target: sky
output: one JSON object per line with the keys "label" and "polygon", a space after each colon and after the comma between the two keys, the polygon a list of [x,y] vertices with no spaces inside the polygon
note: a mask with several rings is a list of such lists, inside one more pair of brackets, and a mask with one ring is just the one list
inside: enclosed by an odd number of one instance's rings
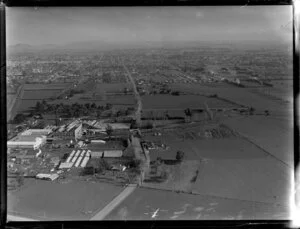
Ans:
{"label": "sky", "polygon": [[32,45],[55,44],[59,45],[76,42],[94,41],[117,42],[121,43],[131,41],[147,42],[156,41],[249,41],[271,40],[287,42],[292,42],[292,6],[247,6],[243,7],[237,6],[197,6],[189,7],[185,7],[86,7],[82,8],[42,7],[32,8],[34,7],[8,7],[6,10],[6,30],[7,45],[14,45],[19,43]]}

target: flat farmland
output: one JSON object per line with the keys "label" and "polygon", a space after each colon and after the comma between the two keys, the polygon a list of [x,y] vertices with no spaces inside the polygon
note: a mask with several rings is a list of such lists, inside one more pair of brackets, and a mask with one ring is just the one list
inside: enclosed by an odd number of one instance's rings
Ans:
{"label": "flat farmland", "polygon": [[132,87],[133,86],[129,83],[114,83],[110,84],[106,83],[100,83],[102,84],[97,84],[96,87],[95,92],[104,92],[102,91],[108,92],[112,92],[110,93],[117,92],[124,92],[124,88],[126,88],[131,89]]}
{"label": "flat farmland", "polygon": [[70,86],[72,84],[70,83],[54,83],[52,84],[24,84],[23,89],[26,90],[41,90],[45,89],[46,90],[62,90]]}
{"label": "flat farmland", "polygon": [[16,96],[15,94],[7,94],[7,102],[6,100],[7,104],[7,110],[9,110],[9,106],[10,108],[13,104],[13,102]]}
{"label": "flat farmland", "polygon": [[[177,193],[169,191],[157,190],[144,188],[137,189],[106,217],[105,220],[177,220],[212,220],[245,219],[249,220],[254,219],[258,220],[261,219],[289,219],[289,208],[286,206],[280,206],[273,204],[262,203],[225,198],[226,197],[216,197],[208,195],[195,195],[183,193]],[[153,214],[159,207],[159,210],[156,217],[152,218]]]}
{"label": "flat farmland", "polygon": [[58,99],[54,101],[49,102],[49,103],[58,104],[62,103],[65,104],[70,104],[70,105],[74,103],[84,104],[89,103],[95,103],[98,107],[99,105],[103,106],[109,103],[113,105],[130,105],[134,106],[135,104],[135,100],[134,96],[130,95],[114,95],[116,96],[111,96],[105,99],[95,99],[91,98],[87,99],[79,98],[71,98],[67,100],[63,99]]}
{"label": "flat farmland", "polygon": [[30,109],[36,105],[37,101],[42,101],[43,99],[47,99],[58,94],[62,90],[70,85],[69,83],[65,83],[63,84],[24,84],[17,99],[16,100],[15,104],[12,108],[10,113],[12,113],[9,115],[13,116],[18,112],[22,112],[30,110]]}
{"label": "flat farmland", "polygon": [[42,220],[88,220],[92,215],[105,206],[124,189],[121,187],[105,183],[98,183],[79,181],[72,181],[68,183],[61,183],[30,179],[25,179],[25,185],[18,191],[8,193],[8,213],[28,217],[36,218]]}
{"label": "flat farmland", "polygon": [[176,152],[179,150],[185,152],[186,160],[212,159],[246,159],[261,158],[265,156],[265,153],[257,148],[256,146],[245,140],[237,138],[231,137],[230,138],[218,139],[208,139],[186,140],[172,139],[162,138],[161,142],[171,147],[167,150],[158,149],[150,150],[150,155],[151,161],[155,161],[157,157],[161,157],[163,159],[172,160],[176,158]]}
{"label": "flat farmland", "polygon": [[232,138],[220,139],[190,140],[180,141],[173,139],[173,142],[165,138],[161,141],[172,147],[167,150],[150,150],[150,157],[153,162],[158,156],[163,159],[174,160],[176,157],[176,153],[179,149],[185,152],[185,160],[200,160],[202,161],[199,167],[199,172],[197,180],[192,189],[194,193],[219,196],[229,198],[234,198],[244,200],[274,203],[287,204],[288,202],[290,179],[292,176],[292,169],[283,163],[262,150],[253,144],[243,139],[230,137]]}
{"label": "flat farmland", "polygon": [[135,97],[132,95],[116,95],[114,96],[107,96],[106,100],[104,100],[108,103],[115,104],[125,104],[134,105],[136,102]]}
{"label": "flat farmland", "polygon": [[287,88],[279,87],[273,87],[271,88],[254,88],[250,91],[253,93],[257,94],[266,98],[267,99],[274,99],[279,101],[280,102],[292,103],[293,99],[293,90],[291,87],[288,91]]}
{"label": "flat farmland", "polygon": [[193,188],[193,192],[201,194],[230,198],[268,203],[274,203],[288,206],[289,202],[292,173],[292,169],[287,167],[281,163],[268,156],[265,156],[260,158],[236,159],[229,160],[227,159],[210,159],[203,163],[198,175],[197,180]]}
{"label": "flat farmland", "polygon": [[41,103],[42,99],[37,99],[35,100],[18,100],[16,101],[17,105],[17,112],[22,112],[27,111],[33,109],[33,108],[39,100]]}
{"label": "flat farmland", "polygon": [[203,104],[207,103],[208,107],[213,108],[236,108],[237,106],[231,103],[226,102],[215,98],[208,98],[204,96],[192,95],[182,95],[178,96],[166,95],[145,95],[147,96],[142,96],[142,99],[143,109],[175,109],[198,108],[203,108],[206,106]]}
{"label": "flat farmland", "polygon": [[202,85],[194,84],[195,85],[189,84],[171,84],[171,88],[185,92],[189,93],[188,92],[204,94],[217,94],[221,98],[223,98],[235,103],[246,106],[251,106],[258,110],[268,110],[278,112],[276,111],[284,112],[291,107],[284,102],[277,99],[268,98],[264,95],[259,94],[251,92],[252,88],[242,88],[233,86],[228,84],[227,86],[222,83],[216,83],[210,85],[210,86],[206,84]]}
{"label": "flat farmland", "polygon": [[52,98],[50,97],[57,95],[60,91],[61,93],[62,89],[51,89],[33,90],[29,90],[25,89],[23,94],[22,96],[22,100],[36,100],[37,98],[43,100],[41,99],[45,99]]}
{"label": "flat farmland", "polygon": [[[164,110],[154,110],[154,111],[150,109],[143,109],[142,114],[142,118],[148,119],[151,118],[165,118],[166,116],[166,114]],[[167,114],[171,117],[185,117],[185,113],[183,109],[179,110],[169,110]]]}
{"label": "flat farmland", "polygon": [[250,116],[252,117],[247,117],[231,118],[224,120],[224,123],[233,129],[237,131],[250,140],[261,147],[269,153],[280,160],[289,165],[293,167],[293,129],[292,122],[288,120],[262,116]]}

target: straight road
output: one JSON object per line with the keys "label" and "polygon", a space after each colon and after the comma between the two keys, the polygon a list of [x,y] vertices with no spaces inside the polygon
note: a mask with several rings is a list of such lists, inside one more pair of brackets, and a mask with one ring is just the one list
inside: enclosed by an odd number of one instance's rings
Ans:
{"label": "straight road", "polygon": [[136,121],[138,125],[141,123],[141,117],[142,105],[142,101],[138,91],[136,87],[135,82],[131,74],[126,66],[123,61],[122,59],[122,64],[132,85],[134,92],[136,100],[137,98],[137,103],[138,107],[137,105],[136,116],[135,114],[136,118]]}
{"label": "straight road", "polygon": [[107,205],[99,212],[94,215],[90,220],[94,221],[95,220],[102,220],[113,210],[125,199],[136,189],[137,185],[135,184],[129,184],[124,190]]}

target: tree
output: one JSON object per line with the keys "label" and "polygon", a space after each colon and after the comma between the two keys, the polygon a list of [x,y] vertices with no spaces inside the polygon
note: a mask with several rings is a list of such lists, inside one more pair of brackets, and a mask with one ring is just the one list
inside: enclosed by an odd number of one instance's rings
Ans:
{"label": "tree", "polygon": [[120,110],[119,109],[116,113],[116,117],[122,116],[120,115],[122,114]]}
{"label": "tree", "polygon": [[90,108],[90,104],[88,103],[86,103],[85,106],[89,111]]}
{"label": "tree", "polygon": [[169,117],[169,112],[167,110],[164,112],[164,116],[165,120],[167,120],[171,117]]}
{"label": "tree", "polygon": [[269,116],[269,112],[270,111],[266,110],[264,111],[266,116]]}
{"label": "tree", "polygon": [[176,156],[176,160],[178,161],[182,161],[184,157],[184,152],[182,151],[177,151]]}
{"label": "tree", "polygon": [[38,112],[42,112],[43,110],[43,104],[39,101],[38,100],[35,106],[35,110]]}
{"label": "tree", "polygon": [[148,122],[145,126],[146,129],[152,129],[153,127],[153,126],[152,122]]}
{"label": "tree", "polygon": [[106,133],[108,136],[110,140],[113,130],[111,126],[111,125],[108,124],[106,128]]}
{"label": "tree", "polygon": [[172,94],[170,95],[179,96],[180,94],[180,92],[178,91],[174,91],[170,93]]}
{"label": "tree", "polygon": [[67,153],[65,153],[62,158],[64,160],[66,160],[68,158],[69,154]]}
{"label": "tree", "polygon": [[99,110],[97,110],[96,114],[97,118],[101,118],[101,113],[103,113]]}
{"label": "tree", "polygon": [[16,180],[19,187],[23,185],[24,183],[24,177],[22,173],[20,172],[19,171],[16,175]]}
{"label": "tree", "polygon": [[185,108],[185,112],[184,110],[186,116],[190,116],[189,117],[193,114],[191,114],[191,111],[188,107],[186,110]]}
{"label": "tree", "polygon": [[95,172],[95,168],[91,166],[87,167],[85,167],[82,172],[83,177],[85,175],[93,175]]}
{"label": "tree", "polygon": [[106,110],[110,110],[112,108],[112,104],[108,103],[107,103],[105,107]]}
{"label": "tree", "polygon": [[25,121],[26,117],[24,114],[18,113],[20,114],[17,114],[14,118],[13,122],[16,124],[17,124],[21,123]]}
{"label": "tree", "polygon": [[130,129],[137,129],[137,124],[135,120],[132,120],[131,122]]}

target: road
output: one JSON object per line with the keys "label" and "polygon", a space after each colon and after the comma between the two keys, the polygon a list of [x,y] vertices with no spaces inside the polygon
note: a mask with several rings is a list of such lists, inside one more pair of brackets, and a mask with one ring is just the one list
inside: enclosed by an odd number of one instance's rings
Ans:
{"label": "road", "polygon": [[11,104],[7,104],[7,120],[9,120],[14,117],[16,113],[19,100],[22,99],[23,87],[24,84],[23,84],[19,86],[15,95],[13,99],[10,103]]}
{"label": "road", "polygon": [[93,216],[90,220],[94,221],[95,220],[102,220],[108,215],[109,215],[112,210],[113,210],[124,200],[136,189],[137,185],[135,184],[129,184],[124,190],[107,205],[101,210]]}
{"label": "road", "polygon": [[137,125],[139,126],[141,122],[141,117],[142,105],[142,101],[138,91],[136,87],[135,82],[131,74],[126,66],[123,61],[123,60],[121,61],[124,68],[130,81],[132,85],[136,100],[137,100],[137,108],[135,116],[136,118]]}

